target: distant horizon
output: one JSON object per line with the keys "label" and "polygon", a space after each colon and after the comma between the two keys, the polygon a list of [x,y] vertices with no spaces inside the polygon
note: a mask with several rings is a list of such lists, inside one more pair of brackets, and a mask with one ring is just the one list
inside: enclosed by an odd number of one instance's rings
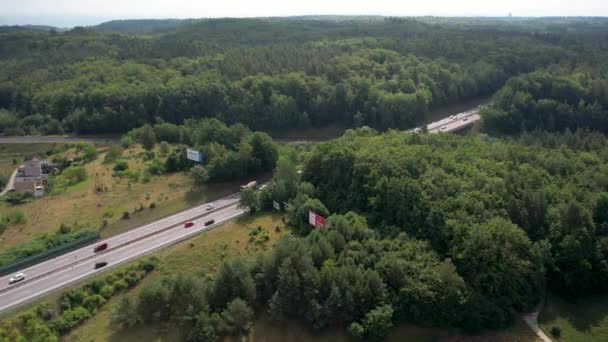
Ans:
{"label": "distant horizon", "polygon": [[147,19],[173,18],[177,19],[200,18],[254,18],[333,15],[352,16],[418,17],[422,16],[447,17],[506,17],[511,13],[516,17],[608,17],[608,0],[565,1],[543,0],[517,0],[501,1],[471,0],[427,0],[423,2],[416,0],[314,0],[287,2],[279,0],[224,0],[220,1],[204,0],[89,0],[85,1],[79,0],[19,0],[18,3],[10,1],[0,1],[0,24],[11,25],[46,25],[67,28],[77,26],[89,26],[112,20]]}
{"label": "distant horizon", "polygon": [[[81,26],[96,26],[107,22],[116,21],[157,20],[195,20],[218,19],[255,19],[278,18],[317,17],[381,17],[388,18],[392,17],[401,18],[426,18],[430,17],[443,18],[508,18],[521,19],[560,18],[593,18],[608,19],[608,16],[602,15],[523,15],[481,15],[437,15],[433,14],[407,15],[364,14],[299,14],[296,15],[256,16],[229,16],[207,17],[101,17],[78,16],[76,17],[62,17],[64,19],[50,19],[59,17],[35,17],[38,19],[19,19],[7,20],[3,17],[0,17],[0,26],[47,26],[64,29],[69,29]],[[67,25],[55,24],[52,22],[65,21],[80,22]]]}

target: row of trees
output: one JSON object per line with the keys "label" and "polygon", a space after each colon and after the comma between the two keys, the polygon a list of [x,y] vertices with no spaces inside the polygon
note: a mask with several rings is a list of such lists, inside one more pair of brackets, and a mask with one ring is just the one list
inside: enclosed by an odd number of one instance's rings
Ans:
{"label": "row of trees", "polygon": [[129,288],[133,288],[143,280],[148,274],[154,270],[158,262],[157,258],[149,258],[83,285],[65,292],[56,300],[39,304],[14,318],[3,320],[0,324],[0,341],[21,341],[44,342],[55,342],[94,315],[115,295]]}

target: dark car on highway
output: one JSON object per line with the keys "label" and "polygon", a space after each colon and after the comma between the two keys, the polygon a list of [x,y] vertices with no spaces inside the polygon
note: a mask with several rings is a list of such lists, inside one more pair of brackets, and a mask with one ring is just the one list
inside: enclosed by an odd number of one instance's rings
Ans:
{"label": "dark car on highway", "polygon": [[209,220],[205,222],[205,226],[208,226],[214,223],[215,222],[212,218],[212,220]]}
{"label": "dark car on highway", "polygon": [[94,248],[94,252],[96,253],[107,249],[108,245],[107,243],[102,243],[104,244],[99,245]]}
{"label": "dark car on highway", "polygon": [[108,263],[106,261],[103,261],[95,263],[95,269],[101,268],[107,265]]}

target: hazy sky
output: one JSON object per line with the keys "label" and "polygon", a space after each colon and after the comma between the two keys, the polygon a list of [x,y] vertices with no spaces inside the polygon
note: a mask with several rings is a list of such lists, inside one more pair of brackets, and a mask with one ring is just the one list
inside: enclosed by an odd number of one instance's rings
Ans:
{"label": "hazy sky", "polygon": [[340,14],[351,15],[372,14],[402,16],[429,15],[446,16],[506,16],[510,11],[515,16],[608,16],[608,0],[378,0],[308,0],[304,1],[284,0],[105,0],[0,0],[0,24],[43,24],[59,26],[92,25],[111,19],[150,18],[184,18],[278,16],[324,14]]}

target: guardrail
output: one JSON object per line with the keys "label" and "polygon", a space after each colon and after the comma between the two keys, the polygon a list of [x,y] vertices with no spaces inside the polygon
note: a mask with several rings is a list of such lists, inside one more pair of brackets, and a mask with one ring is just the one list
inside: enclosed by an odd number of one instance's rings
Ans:
{"label": "guardrail", "polygon": [[16,271],[32,265],[46,260],[63,253],[72,250],[90,243],[99,239],[100,236],[98,232],[88,234],[71,242],[66,243],[53,248],[41,253],[36,254],[16,261],[12,263],[0,267],[0,276],[2,276]]}

